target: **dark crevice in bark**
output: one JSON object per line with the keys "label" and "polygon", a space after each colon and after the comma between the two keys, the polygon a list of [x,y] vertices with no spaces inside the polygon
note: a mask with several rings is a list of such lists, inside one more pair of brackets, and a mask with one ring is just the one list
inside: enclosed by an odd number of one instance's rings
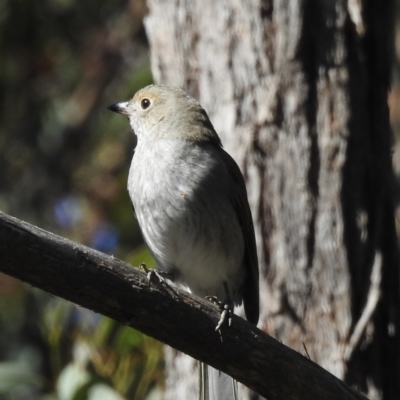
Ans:
{"label": "dark crevice in bark", "polygon": [[318,68],[320,55],[317,54],[316,44],[318,43],[315,33],[319,31],[315,26],[316,21],[322,20],[320,16],[316,15],[319,11],[317,1],[307,0],[304,11],[303,30],[299,47],[301,59],[308,87],[308,94],[305,113],[309,131],[310,148],[309,149],[309,167],[307,176],[307,180],[310,196],[309,205],[311,213],[308,225],[307,248],[308,264],[308,268],[312,268],[315,249],[315,228],[317,213],[317,208],[319,193],[319,184],[320,158],[316,128],[317,105],[318,101],[317,96]]}
{"label": "dark crevice in bark", "polygon": [[262,19],[271,19],[273,12],[274,8],[273,7],[273,2],[270,0],[261,0],[260,5],[260,15]]}
{"label": "dark crevice in bark", "polygon": [[[347,41],[349,52],[350,82],[350,104],[352,108],[346,166],[343,171],[342,199],[345,227],[345,237],[351,277],[353,328],[359,319],[368,300],[373,265],[376,254],[382,254],[380,298],[371,320],[375,328],[367,339],[364,334],[361,344],[353,351],[345,381],[363,390],[367,390],[367,380],[382,391],[382,399],[398,399],[399,388],[398,377],[400,370],[399,361],[399,287],[398,254],[395,236],[393,202],[391,198],[393,177],[389,154],[391,142],[386,95],[388,89],[386,77],[390,76],[390,51],[383,43],[388,43],[388,34],[391,30],[387,23],[390,19],[390,6],[369,2],[365,9],[366,25],[368,29],[364,37],[359,39],[354,25],[349,21],[347,25]],[[367,241],[360,240],[360,231],[356,221],[357,212],[366,212],[367,219]],[[375,9],[373,7],[389,7],[386,11]]]}
{"label": "dark crevice in bark", "polygon": [[[352,322],[351,335],[367,303],[369,290],[371,283],[371,275],[376,249],[375,239],[376,231],[374,226],[376,221],[374,206],[378,189],[371,186],[371,174],[374,155],[371,151],[371,136],[373,128],[373,113],[369,109],[368,98],[371,94],[368,84],[368,74],[365,68],[364,53],[362,42],[358,37],[355,27],[348,19],[346,26],[346,38],[348,51],[349,81],[349,104],[351,108],[349,126],[349,134],[346,157],[346,163],[343,169],[343,181],[341,195],[341,199],[344,217],[344,238],[346,245],[352,292],[351,310]],[[360,350],[360,346],[365,339],[365,333],[361,341],[353,351],[348,362],[348,369],[345,379],[349,382],[365,392],[368,392],[367,378],[371,379],[372,360],[377,356],[376,349],[363,346],[363,350]],[[362,238],[360,228],[357,224],[357,215],[365,215],[365,222],[366,237]],[[378,388],[382,384],[374,379]],[[370,363],[365,363],[366,359],[370,359]]]}
{"label": "dark crevice in bark", "polygon": [[[372,162],[370,139],[372,126],[368,119],[371,115],[366,115],[368,108],[367,100],[369,93],[367,73],[361,60],[363,56],[360,52],[361,45],[353,26],[348,21],[346,29],[346,37],[348,50],[349,84],[349,104],[351,108],[349,124],[349,133],[345,165],[343,169],[343,180],[341,198],[344,216],[344,236],[349,264],[350,276],[352,280],[352,314],[356,323],[363,309],[370,284],[370,275],[375,252],[375,247],[372,242],[374,233],[373,221],[376,220],[373,216],[374,192],[369,182],[368,170],[372,170],[365,165]],[[367,236],[365,240],[361,240],[360,230],[358,226],[356,215],[364,212],[366,216],[366,228]]]}
{"label": "dark crevice in bark", "polygon": [[378,312],[381,317],[379,323],[379,335],[384,338],[380,342],[382,345],[382,351],[380,363],[383,367],[382,380],[382,386],[385,392],[385,399],[398,399],[400,391],[399,373],[400,369],[400,349],[399,345],[400,309],[399,267],[398,244],[396,238],[396,232],[393,217],[393,210],[389,199],[384,217],[385,229],[382,238],[383,267],[382,298]]}
{"label": "dark crevice in bark", "polygon": [[394,180],[390,154],[392,139],[389,123],[388,108],[386,101],[392,60],[393,16],[393,1],[381,2],[367,1],[365,10],[368,26],[371,27],[365,38],[366,65],[370,86],[369,107],[374,118],[373,132],[371,142],[374,158],[372,181],[375,191],[375,208],[378,220],[374,228],[377,230],[376,245],[383,255],[382,274],[383,278],[382,283],[381,301],[378,305],[375,317],[380,319],[376,324],[377,345],[380,349],[380,369],[375,371],[374,378],[380,373],[379,377],[382,381],[383,395],[384,399],[398,399],[400,390],[400,383],[398,378],[400,371],[399,331],[400,327],[399,314],[400,307],[399,294],[399,260],[394,221],[394,212],[392,199]]}
{"label": "dark crevice in bark", "polygon": [[[303,334],[306,334],[307,330],[305,326],[304,325],[302,315],[298,315],[292,305],[289,298],[289,294],[287,290],[285,285],[282,285],[280,293],[280,297],[281,299],[280,303],[282,308],[281,311],[296,325],[300,328]],[[306,307],[306,304],[303,306]]]}

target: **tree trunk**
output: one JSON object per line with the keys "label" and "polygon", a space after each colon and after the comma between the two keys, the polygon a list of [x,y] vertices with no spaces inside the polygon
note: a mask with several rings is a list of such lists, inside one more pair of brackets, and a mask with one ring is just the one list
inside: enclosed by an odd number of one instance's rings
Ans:
{"label": "tree trunk", "polygon": [[[374,399],[396,399],[400,397],[399,306],[399,281],[397,243],[394,224],[393,179],[390,154],[391,140],[386,99],[391,66],[392,6],[390,1],[323,0],[317,1],[278,0],[274,1],[236,0],[229,2],[207,0],[195,1],[150,0],[146,27],[151,47],[152,67],[156,82],[184,87],[199,100],[208,113],[227,151],[236,159],[246,178],[256,231],[261,274],[260,284],[262,313],[259,325],[263,330],[299,352],[307,352],[311,359]],[[167,350],[167,399],[195,398],[195,361],[191,364],[175,351]]]}

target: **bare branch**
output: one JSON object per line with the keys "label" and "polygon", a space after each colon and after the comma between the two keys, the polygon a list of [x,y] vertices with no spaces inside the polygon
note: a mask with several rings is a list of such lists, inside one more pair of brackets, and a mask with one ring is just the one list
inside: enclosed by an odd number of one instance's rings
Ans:
{"label": "bare branch", "polygon": [[0,270],[44,290],[119,321],[136,329],[227,373],[270,400],[361,399],[365,398],[313,362],[278,342],[242,319],[235,316],[231,327],[223,329],[222,337],[214,331],[219,318],[219,313],[216,307],[206,300],[199,299],[177,288],[168,288],[150,283],[144,273],[119,260],[0,213]]}

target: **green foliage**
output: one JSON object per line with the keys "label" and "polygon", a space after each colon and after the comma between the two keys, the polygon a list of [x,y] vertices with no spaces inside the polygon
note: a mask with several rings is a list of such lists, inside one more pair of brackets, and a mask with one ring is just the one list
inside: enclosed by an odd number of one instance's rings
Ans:
{"label": "green foliage", "polygon": [[42,377],[33,373],[28,369],[26,368],[26,364],[21,362],[4,362],[0,364],[0,395],[3,395],[9,393],[14,390],[16,390],[23,394],[26,392],[26,386],[32,385],[37,387],[43,386],[44,382]]}
{"label": "green foliage", "polygon": [[[18,296],[3,293],[2,300],[9,307],[1,309],[1,324],[12,332],[0,331],[0,345],[7,347],[15,361],[0,361],[0,399],[17,398],[71,400],[104,398],[109,399],[146,399],[150,392],[157,400],[161,395],[164,381],[162,344],[133,329],[123,326],[108,318],[99,315],[58,298],[54,298],[38,290],[31,291],[24,285],[15,280]],[[23,337],[28,332],[30,337]],[[35,317],[30,320],[29,315]]]}
{"label": "green foliage", "polygon": [[[137,89],[151,83],[147,43],[142,23],[146,8],[144,0],[100,0],[94,1],[60,0],[26,1],[14,0],[0,3],[0,191],[0,209],[44,228],[114,255],[135,265],[145,262],[149,267],[155,264],[143,244],[126,189],[127,175],[135,141],[126,119],[108,112],[107,105],[129,99]],[[79,400],[160,399],[163,386],[163,369],[162,346],[152,339],[113,321],[29,287],[4,275],[0,275],[0,399]]]}

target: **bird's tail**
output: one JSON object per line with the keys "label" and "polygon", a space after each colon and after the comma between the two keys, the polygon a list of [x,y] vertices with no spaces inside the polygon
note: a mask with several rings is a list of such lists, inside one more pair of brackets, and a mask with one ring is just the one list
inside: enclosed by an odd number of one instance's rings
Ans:
{"label": "bird's tail", "polygon": [[237,382],[231,377],[220,371],[215,369],[212,367],[200,362],[199,371],[199,400],[238,400],[238,387]]}

